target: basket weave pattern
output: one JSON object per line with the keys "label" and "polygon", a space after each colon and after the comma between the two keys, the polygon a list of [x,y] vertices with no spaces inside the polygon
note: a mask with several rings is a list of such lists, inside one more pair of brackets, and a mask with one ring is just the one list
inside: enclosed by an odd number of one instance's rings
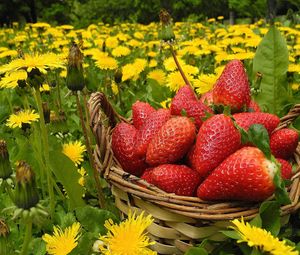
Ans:
{"label": "basket weave pattern", "polygon": [[[217,241],[225,237],[217,231],[224,230],[229,224],[229,220],[243,216],[246,219],[252,219],[257,215],[260,203],[228,202],[224,202],[220,203],[204,201],[196,197],[188,197],[167,193],[139,178],[124,171],[113,154],[111,146],[111,133],[118,120],[128,122],[128,121],[116,113],[108,101],[103,93],[97,92],[91,95],[89,102],[89,106],[91,126],[97,142],[94,154],[97,169],[100,173],[108,182],[111,186],[112,192],[115,197],[115,203],[118,208],[125,216],[128,215],[129,210],[144,211],[152,215],[155,221],[148,229],[149,236],[157,243],[151,247],[160,254],[182,254],[195,243],[206,238]],[[288,187],[289,197],[293,203],[281,207],[281,215],[283,216],[295,212],[300,206],[299,196],[300,194],[300,173],[299,169],[300,163],[300,143],[293,157],[298,166],[296,174],[292,177],[292,184]],[[288,127],[300,114],[300,104],[294,106],[286,116],[281,119],[281,123],[277,129]]]}

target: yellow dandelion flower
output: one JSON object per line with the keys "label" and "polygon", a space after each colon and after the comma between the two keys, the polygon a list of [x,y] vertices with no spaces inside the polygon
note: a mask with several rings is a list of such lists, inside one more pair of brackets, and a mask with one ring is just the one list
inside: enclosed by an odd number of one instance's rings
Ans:
{"label": "yellow dandelion flower", "polygon": [[74,162],[77,167],[81,162],[83,162],[84,161],[83,156],[83,154],[86,150],[85,144],[84,146],[81,142],[82,141],[74,141],[76,142],[71,142],[67,144],[63,144],[63,148],[62,152]]}
{"label": "yellow dandelion flower", "polygon": [[31,27],[36,28],[48,28],[51,26],[47,23],[41,22],[36,22],[38,23],[30,24]]}
{"label": "yellow dandelion flower", "polygon": [[[175,62],[173,58],[174,57],[169,57],[171,58],[166,59],[164,62],[165,69],[168,71],[173,71],[177,70],[177,67]],[[186,65],[184,61],[182,59],[178,58],[178,61],[181,66]]]}
{"label": "yellow dandelion flower", "polygon": [[68,227],[63,231],[60,227],[54,226],[53,231],[54,229],[53,235],[45,234],[42,238],[46,243],[46,249],[49,255],[66,255],[70,253],[78,244],[78,238],[80,237],[79,233],[80,229],[80,225],[78,222],[74,222],[72,226]]}
{"label": "yellow dandelion flower", "polygon": [[108,70],[113,70],[117,68],[118,68],[118,63],[114,58],[110,57],[103,57],[99,59],[98,58],[98,62],[97,60],[95,64],[99,69]]}
{"label": "yellow dandelion flower", "polygon": [[147,56],[152,57],[156,57],[157,53],[153,51],[149,51],[151,52],[148,52]]}
{"label": "yellow dandelion flower", "polygon": [[163,85],[165,83],[166,75],[164,71],[160,69],[158,69],[151,71],[147,76],[147,78],[155,80],[161,85]]}
{"label": "yellow dandelion flower", "polygon": [[39,115],[33,110],[23,110],[21,111],[20,111],[15,114],[11,114],[8,119],[6,125],[7,126],[11,128],[17,128],[17,127],[21,128],[22,126],[22,124],[30,124],[33,122],[38,120],[39,119]]}
{"label": "yellow dandelion flower", "polygon": [[115,82],[114,80],[111,85],[111,88],[114,95],[117,95],[119,92],[118,86]]}
{"label": "yellow dandelion flower", "polygon": [[134,61],[134,66],[137,72],[140,73],[143,71],[144,71],[145,68],[147,64],[147,61],[145,59],[141,59],[139,58]]}
{"label": "yellow dandelion flower", "polygon": [[272,234],[266,230],[253,226],[251,226],[248,222],[244,222],[243,217],[240,222],[237,218],[231,222],[236,226],[232,227],[237,231],[241,238],[241,239],[237,241],[238,243],[245,242],[251,247],[255,247],[259,248],[265,252],[269,254],[278,255],[299,255],[298,251],[294,251],[294,247],[287,245],[285,240],[281,241],[276,237],[272,236]]}
{"label": "yellow dandelion flower", "polygon": [[86,171],[82,166],[81,168],[77,170],[80,175],[80,178],[78,180],[79,185],[83,186],[84,188],[85,184],[85,176],[87,175]]}
{"label": "yellow dandelion flower", "polygon": [[149,67],[152,68],[157,66],[158,64],[156,60],[155,59],[151,59],[149,63]]}
{"label": "yellow dandelion flower", "polygon": [[300,86],[300,84],[296,83],[293,83],[291,86],[292,90],[298,90]]}
{"label": "yellow dandelion flower", "polygon": [[113,36],[115,37],[108,37],[105,42],[106,43],[106,47],[109,48],[116,48],[118,46],[119,42],[117,36]]}
{"label": "yellow dandelion flower", "polygon": [[6,57],[14,57],[18,55],[18,52],[15,50],[6,50],[8,51],[4,51],[0,53],[0,59]]}
{"label": "yellow dandelion flower", "polygon": [[151,251],[148,246],[152,245],[156,242],[151,241],[145,232],[148,227],[152,224],[153,220],[150,215],[145,217],[143,211],[138,217],[134,212],[133,214],[130,212],[127,219],[119,224],[114,224],[112,220],[105,221],[105,226],[109,232],[104,236],[100,236],[100,240],[104,243],[99,243],[99,250],[105,255],[154,255],[158,254],[154,251]]}
{"label": "yellow dandelion flower", "polygon": [[196,89],[197,93],[202,94],[206,93],[206,92],[210,91],[216,82],[218,78],[218,76],[214,74],[202,74],[196,79],[195,79],[193,83]]}
{"label": "yellow dandelion flower", "polygon": [[126,56],[130,54],[130,49],[127,47],[123,46],[120,46],[116,47],[116,48],[112,50],[112,55],[115,57],[119,57]]}
{"label": "yellow dandelion flower", "polygon": [[224,18],[224,16],[218,16],[217,19],[219,20],[223,20]]}
{"label": "yellow dandelion flower", "polygon": [[[181,75],[178,71],[177,71],[169,74],[167,78],[167,86],[173,91],[178,91],[179,89],[180,88],[185,85],[185,83]],[[190,81],[192,80],[190,76],[187,73],[186,75],[188,80]]]}
{"label": "yellow dandelion flower", "polygon": [[199,69],[197,67],[190,65],[182,65],[182,70],[183,68],[184,73],[192,75],[197,75],[199,73]]}
{"label": "yellow dandelion flower", "polygon": [[136,73],[135,72],[134,65],[132,64],[127,64],[123,66],[122,69],[122,81],[125,81],[130,79],[134,77]]}
{"label": "yellow dandelion flower", "polygon": [[170,108],[170,103],[171,105],[172,98],[167,98],[167,99],[161,102],[160,104],[163,108],[168,109]]}
{"label": "yellow dandelion flower", "polygon": [[23,58],[16,59],[7,64],[0,67],[0,74],[7,72],[11,72],[16,71],[21,69],[25,69],[27,72],[31,72],[33,69],[37,68],[40,72],[45,73],[47,72],[46,69],[51,68],[63,68],[64,66],[64,62],[63,58],[59,55],[54,54],[52,53],[48,53],[50,54],[33,55],[25,54]]}
{"label": "yellow dandelion flower", "polygon": [[23,81],[25,82],[27,78],[27,72],[23,70],[19,70],[14,72],[8,73],[0,80],[0,88],[12,88],[12,89],[18,86],[18,81]]}
{"label": "yellow dandelion flower", "polygon": [[50,90],[50,86],[47,84],[42,84],[42,86],[40,88],[40,92],[49,92]]}
{"label": "yellow dandelion flower", "polygon": [[215,22],[217,20],[215,18],[211,18],[207,20],[209,23]]}
{"label": "yellow dandelion flower", "polygon": [[300,64],[289,64],[288,68],[288,72],[295,72],[300,73]]}

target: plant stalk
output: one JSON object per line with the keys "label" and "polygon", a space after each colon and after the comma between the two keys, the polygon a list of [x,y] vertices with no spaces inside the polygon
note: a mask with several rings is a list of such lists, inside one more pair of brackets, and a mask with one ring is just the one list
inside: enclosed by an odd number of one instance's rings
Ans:
{"label": "plant stalk", "polygon": [[22,248],[20,255],[28,255],[28,247],[32,237],[32,219],[30,216],[26,225],[26,228],[25,235],[23,243]]}
{"label": "plant stalk", "polygon": [[88,154],[90,164],[93,170],[94,179],[95,179],[96,186],[98,197],[98,201],[100,208],[105,208],[105,201],[102,190],[102,187],[101,187],[99,175],[95,167],[92,151],[89,140],[86,127],[85,125],[83,113],[80,102],[79,96],[77,92],[75,92],[76,101],[77,105],[77,110],[78,110],[82,128],[84,136]]}

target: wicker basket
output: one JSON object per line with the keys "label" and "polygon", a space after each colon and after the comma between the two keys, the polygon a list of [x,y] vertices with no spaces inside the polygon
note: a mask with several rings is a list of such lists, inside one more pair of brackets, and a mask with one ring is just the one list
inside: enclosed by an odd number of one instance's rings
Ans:
{"label": "wicker basket", "polygon": [[[149,236],[157,243],[151,247],[160,254],[182,254],[194,244],[204,239],[219,241],[223,240],[224,236],[218,230],[224,230],[229,224],[229,220],[243,216],[246,219],[251,219],[257,215],[260,203],[225,202],[219,203],[203,201],[196,197],[188,197],[171,194],[165,192],[137,177],[123,171],[122,168],[114,156],[111,147],[111,132],[117,121],[128,121],[117,114],[107,100],[103,93],[98,92],[91,95],[89,102],[89,108],[91,120],[91,127],[95,136],[97,144],[94,154],[96,165],[98,170],[111,186],[112,193],[115,197],[115,204],[125,217],[128,213],[129,209],[139,212],[143,210],[152,215],[155,221],[148,229]],[[300,172],[298,166],[297,171],[292,178],[292,183],[288,189],[289,195],[292,203],[281,207],[281,212],[282,216],[295,212],[300,206],[299,196],[300,194],[300,185],[299,180]],[[296,118],[300,115],[300,104],[294,106],[286,116],[281,119],[281,123],[278,129],[286,127]],[[300,145],[298,145],[295,155],[295,162],[300,166]]]}

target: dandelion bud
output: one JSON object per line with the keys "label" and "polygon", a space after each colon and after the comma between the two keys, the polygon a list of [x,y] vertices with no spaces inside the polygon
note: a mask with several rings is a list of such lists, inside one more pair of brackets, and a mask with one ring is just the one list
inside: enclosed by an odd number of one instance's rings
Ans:
{"label": "dandelion bud", "polygon": [[160,17],[161,25],[160,38],[164,41],[172,41],[176,38],[175,37],[172,26],[172,20],[170,14],[164,9],[163,8],[160,12],[159,17]]}
{"label": "dandelion bud", "polygon": [[42,105],[43,112],[44,116],[44,119],[46,124],[49,123],[50,123],[50,111],[49,106],[47,102],[43,102]]}
{"label": "dandelion bud", "polygon": [[118,68],[115,72],[114,75],[114,79],[117,84],[121,83],[123,74],[122,75],[122,70]]}
{"label": "dandelion bud", "polygon": [[38,193],[35,181],[35,177],[34,173],[29,165],[24,161],[19,161],[18,163],[17,161],[16,174],[16,180],[15,199],[14,203],[15,201],[16,206],[25,210],[35,206],[38,203],[39,199]]}
{"label": "dandelion bud", "polygon": [[0,254],[6,255],[10,254],[9,252],[8,241],[7,239],[10,232],[8,227],[5,222],[1,219],[0,220]]}
{"label": "dandelion bud", "polygon": [[10,164],[8,151],[7,149],[7,145],[5,141],[4,140],[0,140],[0,178],[4,179],[4,180],[10,177],[12,173],[12,169]]}
{"label": "dandelion bud", "polygon": [[80,50],[77,44],[73,42],[73,43],[70,49],[68,59],[67,73],[66,82],[68,88],[72,91],[81,91],[84,87],[83,65],[83,54]]}

